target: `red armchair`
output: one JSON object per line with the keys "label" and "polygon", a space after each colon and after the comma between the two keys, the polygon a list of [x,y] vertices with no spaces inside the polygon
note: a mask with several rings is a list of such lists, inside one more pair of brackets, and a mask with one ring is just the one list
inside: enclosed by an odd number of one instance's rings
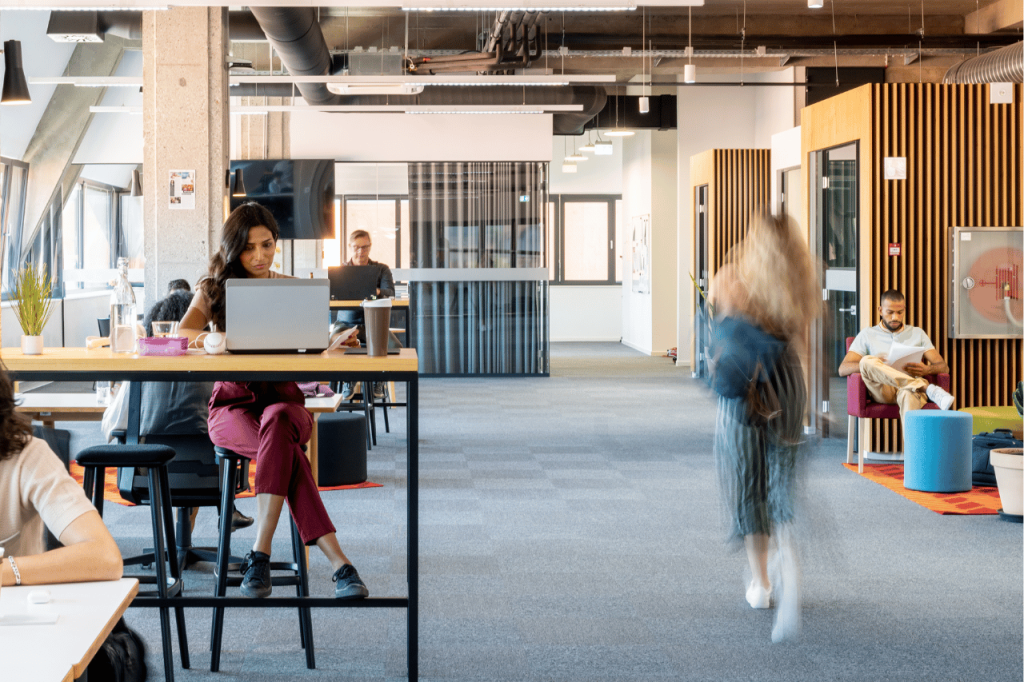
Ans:
{"label": "red armchair", "polygon": [[[873,402],[859,373],[848,375],[847,391],[848,425],[847,463],[853,463],[854,449],[853,445],[855,433],[860,426],[860,432],[858,452],[858,472],[863,473],[865,446],[868,440],[871,419],[899,419],[899,406]],[[937,384],[946,391],[950,391],[950,375],[944,373],[925,377],[930,383]],[[855,337],[846,337],[846,347],[847,353]],[[939,409],[936,404],[929,402],[923,409]]]}

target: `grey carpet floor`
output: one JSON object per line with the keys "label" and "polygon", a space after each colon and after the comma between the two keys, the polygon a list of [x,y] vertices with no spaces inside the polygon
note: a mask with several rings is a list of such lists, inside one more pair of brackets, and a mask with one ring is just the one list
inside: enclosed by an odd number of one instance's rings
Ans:
{"label": "grey carpet floor", "polygon": [[[802,476],[799,533],[803,576],[803,635],[797,643],[771,644],[772,612],[751,610],[744,600],[745,555],[725,542],[711,450],[716,407],[704,388],[665,358],[649,358],[618,344],[553,344],[549,379],[432,379],[421,381],[420,567],[420,671],[422,680],[795,680],[1018,681],[1022,679],[1022,527],[991,516],[959,517],[937,515],[843,468],[844,442],[812,442]],[[313,613],[318,668],[306,670],[294,611],[246,609],[227,612],[221,673],[209,673],[210,610],[187,611],[192,669],[175,671],[178,680],[399,680],[405,677],[405,611],[322,609]],[[376,596],[405,596],[405,422],[402,410],[393,410],[391,434],[382,433],[369,456],[369,477],[384,487],[323,494],[343,546]],[[149,543],[148,514],[143,510],[107,505],[105,519],[127,555]],[[163,677],[157,611],[132,608],[126,618],[148,640],[151,680]],[[310,552],[313,594],[332,595],[329,565],[316,549]],[[213,586],[208,564],[187,571],[187,592],[208,595]],[[203,509],[196,525],[197,544],[214,544],[216,514]],[[73,451],[98,440],[96,425],[62,424],[73,431]],[[244,552],[254,533],[249,528],[234,535],[235,548]],[[283,527],[274,546],[279,557],[291,551]],[[253,515],[254,500],[242,500],[239,507]]]}

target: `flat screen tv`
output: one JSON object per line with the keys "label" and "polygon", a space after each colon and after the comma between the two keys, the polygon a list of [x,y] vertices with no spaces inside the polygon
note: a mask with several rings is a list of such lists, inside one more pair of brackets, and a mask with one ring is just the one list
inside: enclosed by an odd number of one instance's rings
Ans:
{"label": "flat screen tv", "polygon": [[241,168],[245,196],[230,196],[230,206],[232,210],[243,203],[251,201],[265,206],[273,215],[278,224],[281,239],[334,239],[334,201],[335,195],[334,160],[280,159],[261,160],[232,160],[230,168],[233,173]]}

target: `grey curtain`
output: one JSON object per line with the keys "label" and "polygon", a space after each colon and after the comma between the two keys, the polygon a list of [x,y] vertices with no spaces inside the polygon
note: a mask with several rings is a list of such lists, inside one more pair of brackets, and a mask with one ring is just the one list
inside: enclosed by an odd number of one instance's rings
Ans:
{"label": "grey curtain", "polygon": [[[410,281],[410,293],[416,319],[416,344],[423,374],[467,375],[480,374],[548,374],[548,288],[546,280],[508,281],[508,269],[545,267],[547,180],[547,164],[536,162],[409,163],[409,198],[412,268],[445,271],[436,275],[444,281]],[[461,279],[459,270],[476,269],[472,281]],[[480,277],[479,269],[495,269],[494,278]]]}

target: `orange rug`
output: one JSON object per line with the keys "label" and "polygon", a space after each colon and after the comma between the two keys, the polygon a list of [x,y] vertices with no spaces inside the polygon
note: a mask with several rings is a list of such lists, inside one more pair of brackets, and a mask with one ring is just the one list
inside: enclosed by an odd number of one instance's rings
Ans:
{"label": "orange rug", "polygon": [[[904,488],[904,468],[902,464],[865,464],[863,476],[930,510],[947,515],[995,515],[1002,506],[997,487],[974,486],[970,491],[960,493],[935,493],[915,491]],[[844,463],[844,467],[856,473],[857,465]]]}
{"label": "orange rug", "polygon": [[[122,498],[117,485],[117,469],[108,469],[105,476],[104,489],[104,497],[105,501],[119,504],[123,506],[136,506],[132,503]],[[320,486],[319,491],[325,491],[344,490],[383,487],[382,484],[368,481],[362,483],[342,486]],[[255,465],[250,462],[249,473],[249,490],[236,495],[236,499],[254,497],[255,477]],[[75,480],[82,484],[84,479],[84,469],[75,462],[70,463],[70,473]]]}

